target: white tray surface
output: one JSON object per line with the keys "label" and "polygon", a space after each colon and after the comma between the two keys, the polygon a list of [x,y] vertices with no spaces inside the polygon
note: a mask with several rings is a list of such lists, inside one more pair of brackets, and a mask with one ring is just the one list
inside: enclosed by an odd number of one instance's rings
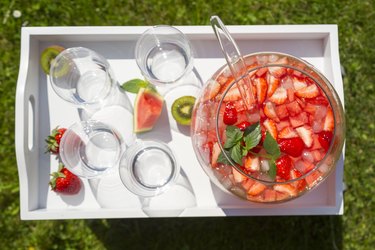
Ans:
{"label": "white tray surface", "polygon": [[[49,85],[47,78],[39,66],[39,56],[42,50],[49,45],[57,44],[67,47],[85,47],[95,50],[108,59],[119,83],[135,78],[142,78],[133,56],[136,39],[149,27],[65,27],[23,28],[22,33],[21,61],[16,98],[16,143],[21,195],[21,219],[111,218],[199,216],[309,215],[328,214],[343,214],[342,184],[343,166],[343,157],[339,162],[335,172],[317,188],[306,195],[293,201],[276,205],[253,203],[241,200],[221,190],[211,183],[196,159],[191,143],[190,137],[171,128],[172,121],[165,110],[161,118],[171,123],[160,124],[150,133],[151,137],[162,135],[174,151],[187,178],[180,178],[181,185],[176,185],[184,192],[162,198],[151,202],[148,209],[142,209],[142,201],[123,187],[116,172],[104,178],[100,181],[84,180],[84,188],[80,194],[72,197],[60,196],[49,190],[48,183],[51,172],[57,169],[56,159],[44,154],[44,139],[55,126],[69,127],[72,123],[80,119],[77,110],[58,98]],[[229,30],[238,44],[243,54],[265,51],[274,51],[286,53],[305,59],[319,69],[333,83],[343,103],[344,99],[338,52],[337,27],[333,25],[288,25],[284,26],[228,26]],[[195,67],[204,83],[225,62],[211,28],[207,26],[176,26],[190,38],[194,49]],[[128,94],[130,100],[134,101],[134,95]],[[170,130],[165,130],[166,125]]]}

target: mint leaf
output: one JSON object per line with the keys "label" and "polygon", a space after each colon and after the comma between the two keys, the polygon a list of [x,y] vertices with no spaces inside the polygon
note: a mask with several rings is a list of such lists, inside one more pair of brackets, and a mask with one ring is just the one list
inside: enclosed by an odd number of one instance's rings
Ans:
{"label": "mint leaf", "polygon": [[244,136],[246,136],[255,130],[258,130],[258,128],[260,132],[260,123],[258,122],[253,124],[252,125],[247,127],[244,132]]}
{"label": "mint leaf", "polygon": [[125,91],[137,94],[140,88],[149,88],[147,87],[154,89],[154,88],[149,82],[139,79],[132,79],[122,84],[121,86]]}
{"label": "mint leaf", "polygon": [[[247,134],[244,138],[245,145],[245,149],[248,151],[258,145],[260,141],[261,137],[261,133],[260,124],[258,123],[250,126],[249,128],[252,127],[248,132],[246,129],[244,134],[248,133]],[[254,125],[256,126],[253,126]]]}
{"label": "mint leaf", "polygon": [[235,162],[240,165],[242,165],[242,160],[243,154],[242,156],[242,151],[240,143],[236,144],[232,149],[231,147],[230,154],[230,155],[234,162]]}
{"label": "mint leaf", "polygon": [[265,149],[268,154],[272,155],[273,159],[277,159],[280,155],[281,153],[277,142],[272,136],[269,132],[266,132],[266,136],[263,145]]}
{"label": "mint leaf", "polygon": [[[223,152],[220,152],[220,153],[218,157],[217,162],[227,165],[231,165],[230,161],[226,158]],[[230,158],[230,152],[226,150],[225,151],[228,157],[229,156]]]}
{"label": "mint leaf", "polygon": [[227,126],[226,129],[226,135],[227,139],[224,146],[225,149],[229,149],[236,145],[242,138],[243,137],[243,133],[240,129],[235,126]]}
{"label": "mint leaf", "polygon": [[275,179],[276,177],[276,165],[274,161],[269,161],[269,169],[268,173],[271,179]]}

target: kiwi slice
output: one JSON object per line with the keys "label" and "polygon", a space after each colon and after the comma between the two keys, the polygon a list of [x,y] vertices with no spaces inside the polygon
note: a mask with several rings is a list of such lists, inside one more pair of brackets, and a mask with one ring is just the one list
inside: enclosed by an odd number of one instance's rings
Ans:
{"label": "kiwi slice", "polygon": [[[65,48],[62,47],[57,45],[53,45],[46,48],[45,48],[41,54],[40,61],[41,66],[44,72],[48,75],[50,72],[50,68],[51,64],[58,54],[62,52]],[[65,71],[67,70],[61,69]]]}
{"label": "kiwi slice", "polygon": [[193,109],[196,99],[194,96],[183,96],[177,99],[176,99],[172,105],[172,115],[176,122],[182,125],[190,125],[191,121],[191,118]]}

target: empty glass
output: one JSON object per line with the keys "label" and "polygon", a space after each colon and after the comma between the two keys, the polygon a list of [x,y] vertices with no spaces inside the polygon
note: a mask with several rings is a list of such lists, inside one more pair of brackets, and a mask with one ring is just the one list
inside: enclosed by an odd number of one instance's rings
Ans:
{"label": "empty glass", "polygon": [[65,50],[59,54],[51,65],[49,77],[54,91],[63,99],[81,108],[88,109],[98,109],[107,103],[116,92],[117,83],[114,77],[108,61],[104,57],[89,49],[81,47],[73,47]]}
{"label": "empty glass", "polygon": [[110,170],[118,164],[122,150],[123,144],[118,132],[113,129],[109,126],[101,122],[93,120],[88,120],[75,123],[64,133],[60,143],[60,156],[63,163],[70,171],[79,176],[88,179],[97,177]]}
{"label": "empty glass", "polygon": [[150,197],[158,195],[162,193],[174,183],[180,172],[180,167],[172,151],[165,143],[154,141],[139,141],[128,148],[121,158],[119,168],[121,180],[128,189],[135,194],[142,197]]}
{"label": "empty glass", "polygon": [[192,49],[188,39],[180,30],[171,26],[163,25],[155,26],[145,31],[141,36],[137,42],[135,52],[135,58],[139,68],[146,79],[152,83],[158,86],[176,82],[189,73],[190,73],[193,68],[193,62]]}

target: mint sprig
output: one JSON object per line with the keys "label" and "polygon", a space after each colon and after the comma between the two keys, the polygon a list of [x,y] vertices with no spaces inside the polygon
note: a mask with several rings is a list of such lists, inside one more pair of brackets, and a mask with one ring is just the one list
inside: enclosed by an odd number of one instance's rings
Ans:
{"label": "mint sprig", "polygon": [[261,139],[261,132],[260,123],[258,122],[246,128],[245,131],[241,131],[238,127],[234,126],[227,126],[225,131],[226,135],[226,141],[223,147],[227,157],[225,157],[224,153],[220,152],[218,159],[218,163],[219,162],[226,165],[231,165],[230,160],[239,165],[243,165],[242,160],[249,152],[254,155],[260,157],[265,158],[269,160],[269,169],[268,173],[271,178],[275,180],[276,174],[276,160],[280,157],[281,153],[277,142],[272,136],[269,132],[267,132],[263,144],[266,154],[258,154],[250,150],[258,145]]}

